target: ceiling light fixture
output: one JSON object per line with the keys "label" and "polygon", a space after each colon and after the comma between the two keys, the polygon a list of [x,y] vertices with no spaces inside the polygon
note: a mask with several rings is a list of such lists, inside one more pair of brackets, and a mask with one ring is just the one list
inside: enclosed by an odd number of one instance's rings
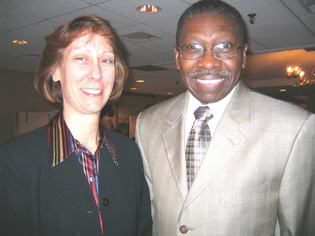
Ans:
{"label": "ceiling light fixture", "polygon": [[286,71],[289,82],[293,87],[297,87],[302,86],[307,88],[311,86],[315,83],[315,66],[306,76],[305,73],[299,65],[293,65],[295,66],[290,65],[292,66],[287,66]]}
{"label": "ceiling light fixture", "polygon": [[13,40],[11,41],[13,44],[24,45],[28,44],[28,41],[22,40]]}
{"label": "ceiling light fixture", "polygon": [[143,13],[156,13],[160,11],[162,9],[159,7],[154,5],[144,4],[146,5],[142,5],[137,8],[137,10]]}
{"label": "ceiling light fixture", "polygon": [[136,80],[137,83],[144,83],[146,81],[142,80]]}

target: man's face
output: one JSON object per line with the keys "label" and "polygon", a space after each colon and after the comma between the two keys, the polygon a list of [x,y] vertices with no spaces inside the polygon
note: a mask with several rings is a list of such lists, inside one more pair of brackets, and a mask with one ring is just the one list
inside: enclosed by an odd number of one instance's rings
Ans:
{"label": "man's face", "polygon": [[[203,13],[187,19],[184,24],[182,32],[179,39],[179,45],[174,46],[177,70],[179,68],[182,81],[188,90],[203,104],[213,103],[219,101],[229,94],[239,80],[242,68],[245,68],[246,64],[246,53],[248,46],[241,44],[241,38],[237,30],[235,22],[230,18],[218,15]],[[211,50],[205,50],[203,57],[193,60],[185,59],[180,56],[180,50],[176,50],[176,46],[181,47],[185,45],[198,44],[206,48],[212,48],[220,43],[226,43],[233,44],[237,46],[244,46],[244,49],[237,49],[237,54],[234,58],[222,60],[214,57]]]}

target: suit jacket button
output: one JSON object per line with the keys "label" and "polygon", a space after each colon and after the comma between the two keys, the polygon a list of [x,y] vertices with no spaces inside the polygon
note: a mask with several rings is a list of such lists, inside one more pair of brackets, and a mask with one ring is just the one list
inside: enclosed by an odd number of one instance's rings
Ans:
{"label": "suit jacket button", "polygon": [[102,203],[104,206],[108,206],[109,204],[109,200],[106,198],[105,197],[102,201]]}
{"label": "suit jacket button", "polygon": [[181,225],[179,229],[179,230],[182,234],[186,234],[188,231],[188,227],[185,225]]}

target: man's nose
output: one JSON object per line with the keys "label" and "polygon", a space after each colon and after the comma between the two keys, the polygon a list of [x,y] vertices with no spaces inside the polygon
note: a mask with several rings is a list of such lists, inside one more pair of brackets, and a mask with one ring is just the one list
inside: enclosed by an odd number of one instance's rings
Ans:
{"label": "man's nose", "polygon": [[222,60],[219,59],[214,56],[213,51],[211,48],[207,48],[209,49],[205,49],[204,54],[201,58],[198,59],[197,64],[198,67],[203,68],[209,69],[221,67],[222,63]]}

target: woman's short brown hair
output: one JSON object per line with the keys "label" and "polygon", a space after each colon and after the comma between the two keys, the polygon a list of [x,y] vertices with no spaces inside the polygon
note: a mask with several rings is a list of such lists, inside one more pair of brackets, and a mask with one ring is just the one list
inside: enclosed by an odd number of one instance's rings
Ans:
{"label": "woman's short brown hair", "polygon": [[109,99],[111,101],[116,101],[121,95],[125,81],[130,73],[124,57],[124,48],[117,34],[108,22],[99,16],[91,15],[83,15],[85,16],[80,16],[61,26],[53,33],[46,37],[46,44],[42,53],[40,62],[35,75],[34,84],[36,90],[48,100],[52,102],[62,102],[62,92],[60,82],[53,82],[52,75],[61,63],[63,57],[63,53],[66,47],[67,47],[76,39],[84,35],[99,35],[104,36],[114,52],[115,58],[115,67],[116,69],[114,86]]}

